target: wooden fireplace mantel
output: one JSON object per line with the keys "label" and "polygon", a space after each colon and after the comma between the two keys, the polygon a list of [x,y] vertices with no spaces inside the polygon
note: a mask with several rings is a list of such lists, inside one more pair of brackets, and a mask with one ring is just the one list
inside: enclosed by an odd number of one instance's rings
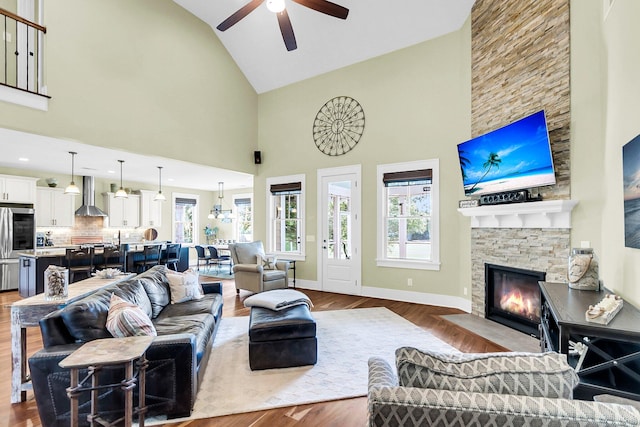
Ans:
{"label": "wooden fireplace mantel", "polygon": [[459,208],[458,211],[464,216],[471,218],[471,228],[571,228],[571,212],[578,202],[574,200],[551,200],[543,201],[483,206],[467,208]]}

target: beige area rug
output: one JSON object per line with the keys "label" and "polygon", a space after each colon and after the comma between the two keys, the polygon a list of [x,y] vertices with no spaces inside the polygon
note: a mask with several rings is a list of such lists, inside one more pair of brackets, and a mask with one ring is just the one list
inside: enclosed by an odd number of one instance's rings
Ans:
{"label": "beige area rug", "polygon": [[[258,371],[251,371],[248,362],[248,317],[237,317],[223,318],[219,328],[203,383],[197,397],[191,419],[204,418],[325,401],[362,396],[367,395],[368,369],[367,360],[372,356],[381,356],[394,364],[396,347],[409,346],[439,351],[458,351],[452,347],[410,322],[385,308],[358,309],[312,312],[317,324],[318,352],[318,363],[312,366]],[[149,420],[148,425],[158,424],[163,422]],[[185,421],[176,419],[170,422]]]}

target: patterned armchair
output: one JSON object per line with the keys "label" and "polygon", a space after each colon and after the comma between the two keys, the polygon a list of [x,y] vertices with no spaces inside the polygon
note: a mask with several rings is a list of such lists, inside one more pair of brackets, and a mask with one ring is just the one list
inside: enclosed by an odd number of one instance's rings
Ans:
{"label": "patterned armchair", "polygon": [[640,412],[631,405],[572,400],[572,391],[578,379],[563,355],[556,353],[502,353],[468,354],[460,353],[442,354],[425,352],[405,346],[396,351],[397,370],[380,358],[370,358],[369,363],[368,425],[377,427],[442,426],[514,427],[519,426],[586,426],[640,426]]}

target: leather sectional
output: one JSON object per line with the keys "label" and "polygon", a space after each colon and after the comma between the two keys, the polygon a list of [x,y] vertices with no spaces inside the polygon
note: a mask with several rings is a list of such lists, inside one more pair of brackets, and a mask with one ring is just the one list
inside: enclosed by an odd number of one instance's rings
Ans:
{"label": "leather sectional", "polygon": [[[105,325],[112,293],[141,307],[148,312],[158,334],[146,354],[149,364],[146,374],[146,392],[147,416],[167,415],[168,419],[190,415],[207,363],[222,314],[223,301],[221,283],[203,283],[204,298],[170,305],[170,290],[165,266],[156,266],[141,274],[125,281],[104,288],[82,299],[75,301],[43,318],[40,323],[44,348],[28,359],[34,392],[41,421],[44,427],[69,426],[69,399],[65,391],[69,384],[69,371],[59,367],[58,363],[87,341],[112,337]],[[101,390],[100,405],[100,415],[112,418],[121,416],[124,405],[124,396],[121,390]],[[108,367],[100,371],[100,384],[109,384],[121,381],[125,374],[122,367]],[[86,415],[90,412],[88,392],[80,396],[80,418],[82,425],[86,425]],[[86,370],[80,370],[81,380],[86,374]],[[137,389],[133,400],[137,402]]]}

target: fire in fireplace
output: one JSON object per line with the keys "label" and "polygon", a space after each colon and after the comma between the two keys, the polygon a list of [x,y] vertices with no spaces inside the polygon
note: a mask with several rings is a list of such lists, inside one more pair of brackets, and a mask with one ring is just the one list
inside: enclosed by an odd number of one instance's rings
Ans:
{"label": "fire in fireplace", "polygon": [[485,306],[485,317],[489,319],[534,336],[539,337],[538,327],[540,323],[541,303],[540,291],[538,281],[544,281],[547,273],[490,264],[485,264],[485,285],[486,289]]}

